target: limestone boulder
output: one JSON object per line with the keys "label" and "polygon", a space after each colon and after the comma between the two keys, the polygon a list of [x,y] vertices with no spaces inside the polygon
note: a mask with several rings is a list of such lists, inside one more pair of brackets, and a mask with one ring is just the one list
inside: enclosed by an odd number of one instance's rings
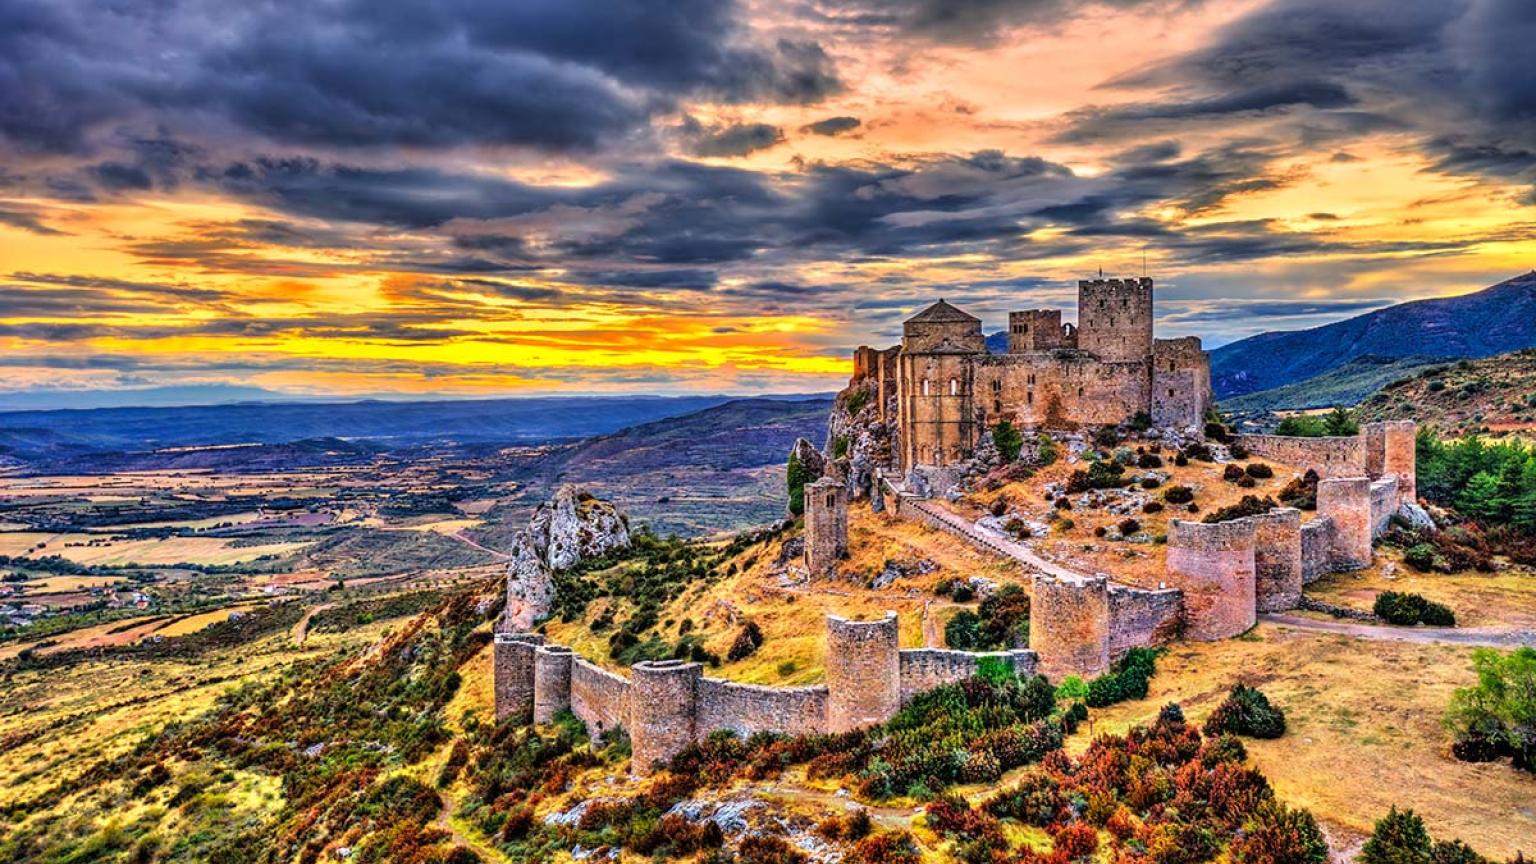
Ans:
{"label": "limestone boulder", "polygon": [[524,530],[515,535],[511,545],[506,587],[507,602],[502,624],[504,630],[516,632],[530,629],[535,623],[549,615],[555,598],[553,574],[584,562],[631,547],[628,517],[611,503],[597,498],[585,490],[567,485],[559,488],[551,500],[537,509]]}

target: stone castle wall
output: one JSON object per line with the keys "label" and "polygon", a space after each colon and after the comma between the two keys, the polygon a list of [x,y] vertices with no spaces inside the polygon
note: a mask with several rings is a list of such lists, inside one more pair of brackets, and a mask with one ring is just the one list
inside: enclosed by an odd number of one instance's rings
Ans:
{"label": "stone castle wall", "polygon": [[597,738],[619,727],[629,728],[630,684],[628,679],[607,670],[583,658],[577,657],[572,663],[570,702],[572,711],[585,725],[590,735]]}
{"label": "stone castle wall", "polygon": [[544,637],[537,634],[496,633],[494,637],[493,662],[494,712],[498,722],[510,716],[532,711],[534,704],[534,654],[536,647],[544,643]]}
{"label": "stone castle wall", "polygon": [[1398,478],[1393,474],[1371,482],[1370,487],[1370,515],[1372,536],[1377,537],[1386,531],[1389,526],[1391,517],[1397,510],[1400,505]]}
{"label": "stone castle wall", "polygon": [[1176,339],[1156,339],[1153,344],[1150,413],[1154,424],[1161,426],[1186,427],[1200,425],[1211,405],[1211,381],[1209,361],[1198,338],[1187,337]]}
{"label": "stone castle wall", "polygon": [[1300,603],[1303,583],[1302,547],[1300,511],[1293,508],[1274,508],[1267,513],[1252,518],[1255,531],[1255,587],[1256,609],[1260,612],[1276,612],[1295,608]]}
{"label": "stone castle wall", "polygon": [[1333,524],[1327,517],[1320,517],[1303,524],[1300,529],[1301,563],[1303,584],[1309,584],[1331,571],[1333,536]]}
{"label": "stone castle wall", "polygon": [[1211,641],[1230,638],[1248,630],[1256,623],[1255,528],[1251,520],[1244,519],[1210,524],[1172,520],[1169,526],[1167,549],[1167,573],[1170,584],[1184,591],[1185,619],[1184,636],[1199,641]]}
{"label": "stone castle wall", "polygon": [[716,730],[729,729],[744,737],[761,732],[775,732],[792,735],[820,734],[826,731],[828,691],[826,686],[794,687],[777,687],[745,684],[706,677],[698,683],[698,716],[695,729],[702,736]]}
{"label": "stone castle wall", "polygon": [[1250,453],[1300,468],[1315,470],[1320,478],[1366,476],[1366,439],[1362,436],[1336,437],[1304,437],[1254,434],[1240,434],[1237,439]]}
{"label": "stone castle wall", "polygon": [[1109,614],[1110,622],[1108,650],[1111,659],[1116,659],[1132,648],[1162,645],[1174,641],[1182,634],[1184,607],[1183,593],[1177,589],[1152,590],[1112,583],[1108,587]]}
{"label": "stone castle wall", "polygon": [[966,679],[976,674],[983,659],[995,659],[1023,676],[1036,674],[1037,656],[1033,651],[1019,650],[979,653],[933,648],[903,650],[899,652],[899,675],[901,700],[904,704],[917,694],[945,684]]}
{"label": "stone castle wall", "polygon": [[627,677],[608,671],[560,646],[535,645],[544,638],[535,634],[499,634],[495,648],[502,659],[514,658],[513,652],[531,649],[531,683],[514,674],[495,675],[496,704],[510,704],[528,683],[535,722],[547,723],[568,707],[594,737],[601,737],[621,727],[629,732],[633,748],[632,768],[646,774],[656,762],[666,761],[688,744],[725,728],[746,737],[759,732],[799,735],[844,731],[886,721],[914,694],[973,676],[983,657],[997,657],[1023,676],[1036,673],[1036,654],[1026,650],[979,654],[937,649],[899,649],[896,613],[889,613],[875,621],[854,621],[828,616],[827,685],[792,687],[761,686],[704,677],[701,664],[675,660],[636,663]]}
{"label": "stone castle wall", "polygon": [[880,722],[894,714],[901,702],[898,619],[895,613],[888,613],[884,618],[874,621],[856,621],[828,615],[826,675],[829,693],[827,708],[827,727],[830,732],[843,732]]}
{"label": "stone castle wall", "polygon": [[1334,570],[1352,570],[1368,567],[1372,559],[1371,480],[1366,476],[1322,479],[1317,487],[1317,514],[1332,522],[1330,567]]}

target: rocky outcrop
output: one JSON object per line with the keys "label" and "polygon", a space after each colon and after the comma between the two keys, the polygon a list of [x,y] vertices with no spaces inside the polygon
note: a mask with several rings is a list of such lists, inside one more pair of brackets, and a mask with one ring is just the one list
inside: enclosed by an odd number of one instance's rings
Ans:
{"label": "rocky outcrop", "polygon": [[502,629],[506,631],[524,631],[549,614],[554,599],[553,574],[614,551],[628,549],[631,543],[627,516],[612,505],[577,487],[567,485],[559,488],[551,500],[538,508],[530,519],[528,527],[514,537],[511,547],[507,578],[507,603]]}
{"label": "rocky outcrop", "polygon": [[[854,381],[836,397],[829,419],[825,455],[831,466],[826,473],[845,483],[851,498],[862,498],[871,494],[877,470],[894,471],[892,459],[897,450],[896,410],[897,406],[894,391],[890,394],[883,412],[878,402],[878,391],[874,380],[868,378]],[[882,414],[891,420],[882,420]]]}

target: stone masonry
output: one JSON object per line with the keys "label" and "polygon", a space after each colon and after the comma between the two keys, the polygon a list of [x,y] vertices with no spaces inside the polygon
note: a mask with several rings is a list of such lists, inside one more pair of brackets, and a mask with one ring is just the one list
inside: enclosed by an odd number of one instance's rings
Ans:
{"label": "stone masonry", "polygon": [[544,637],[537,634],[521,633],[496,633],[494,637],[493,667],[496,720],[532,711],[534,704],[534,650],[545,642]]}
{"label": "stone masonry", "polygon": [[820,577],[834,574],[840,561],[847,556],[848,548],[848,493],[845,485],[830,477],[823,477],[805,487],[805,563],[812,576]]}
{"label": "stone masonry", "polygon": [[1172,520],[1169,527],[1167,547],[1167,574],[1169,584],[1184,591],[1185,637],[1199,641],[1212,641],[1230,638],[1249,630],[1256,622],[1256,579],[1255,534],[1253,522],[1245,519],[1211,524]]}
{"label": "stone masonry", "polygon": [[826,669],[829,698],[827,708],[827,730],[834,733],[847,731],[881,722],[895,713],[901,702],[898,619],[895,613],[888,613],[884,618],[873,621],[856,621],[828,615],[827,660]]}
{"label": "stone masonry", "polygon": [[[598,738],[622,728],[629,732],[633,748],[632,771],[642,774],[717,730],[730,730],[744,736],[764,731],[797,736],[850,730],[886,721],[914,694],[973,676],[984,659],[992,658],[1025,676],[1036,672],[1036,654],[1026,649],[982,654],[942,649],[899,649],[899,621],[893,612],[873,621],[860,621],[827,616],[827,684],[796,687],[768,687],[706,677],[700,664],[676,660],[636,663],[627,677],[608,671],[560,646],[541,645],[538,634],[500,634],[495,644],[504,663],[495,678],[497,706],[515,706],[527,687],[532,692],[533,722],[548,723],[561,711],[568,709]],[[524,667],[511,661],[531,648],[531,683],[517,672]]]}

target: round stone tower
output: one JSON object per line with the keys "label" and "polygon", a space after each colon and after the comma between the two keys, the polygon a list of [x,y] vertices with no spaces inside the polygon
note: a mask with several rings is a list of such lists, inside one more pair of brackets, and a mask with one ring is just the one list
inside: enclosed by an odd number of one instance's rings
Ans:
{"label": "round stone tower", "polygon": [[649,774],[657,763],[665,763],[695,740],[696,730],[698,682],[703,675],[700,664],[679,660],[644,661],[630,668],[630,733],[632,744],[632,770],[639,775]]}
{"label": "round stone tower", "polygon": [[1277,508],[1253,518],[1255,529],[1255,553],[1256,607],[1258,612],[1276,612],[1295,608],[1300,602],[1302,590],[1301,523],[1299,510],[1292,508]]}
{"label": "round stone tower", "polygon": [[1316,502],[1318,516],[1330,519],[1333,525],[1330,564],[1334,570],[1355,570],[1369,566],[1372,560],[1372,533],[1370,477],[1345,477],[1319,480]]}
{"label": "round stone tower", "polygon": [[534,687],[533,718],[535,723],[550,723],[558,713],[571,707],[571,672],[573,656],[570,648],[556,645],[541,645],[534,650]]}
{"label": "round stone tower", "polygon": [[1085,576],[1074,578],[1037,574],[1032,579],[1029,639],[1030,648],[1040,657],[1038,671],[1054,681],[1073,675],[1088,678],[1105,673],[1110,667],[1109,642],[1110,621],[1106,578]]}
{"label": "round stone tower", "polygon": [[1215,641],[1239,635],[1254,626],[1256,618],[1255,527],[1253,520],[1240,519],[1210,524],[1172,520],[1169,527],[1166,566],[1169,585],[1184,591],[1185,637],[1197,641]]}
{"label": "round stone tower", "polygon": [[543,635],[529,633],[496,633],[494,637],[493,656],[493,684],[496,721],[532,711],[534,703],[534,655],[536,648],[544,643]]}
{"label": "round stone tower", "polygon": [[828,631],[826,647],[827,711],[827,730],[832,733],[848,731],[884,722],[899,710],[901,702],[899,636],[898,618],[895,612],[887,612],[883,618],[872,621],[855,621],[832,615],[827,616]]}

